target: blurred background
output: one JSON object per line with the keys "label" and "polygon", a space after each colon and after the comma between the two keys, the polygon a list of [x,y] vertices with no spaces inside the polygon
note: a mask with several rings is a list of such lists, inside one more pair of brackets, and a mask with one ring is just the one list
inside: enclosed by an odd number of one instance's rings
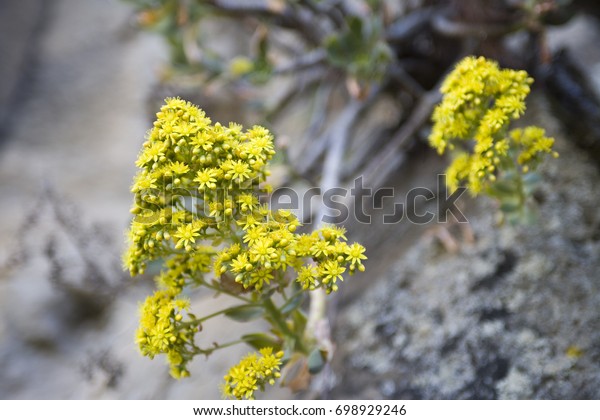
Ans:
{"label": "blurred background", "polygon": [[[277,137],[278,158],[273,166],[273,184],[303,191],[311,187],[350,187],[359,175],[371,188],[394,187],[395,196],[380,203],[364,203],[373,220],[370,225],[345,220],[349,239],[367,246],[367,272],[348,279],[330,305],[329,314],[336,350],[332,364],[303,392],[274,388],[266,398],[477,398],[559,398],[600,399],[600,115],[600,11],[597,2],[568,0],[253,1],[215,0],[0,0],[0,399],[66,399],[200,399],[219,398],[222,375],[250,349],[239,346],[193,361],[190,379],[173,380],[164,361],[141,357],[134,342],[138,303],[153,290],[151,276],[132,279],[121,268],[124,234],[130,221],[131,186],[136,156],[163,98],[178,95],[199,105],[216,121],[267,125]],[[526,225],[499,224],[496,205],[491,199],[462,197],[459,204],[470,224],[446,223],[412,224],[406,220],[387,226],[381,220],[415,185],[436,190],[437,177],[448,163],[427,146],[429,120],[442,78],[466,54],[483,54],[508,67],[526,69],[536,80],[523,123],[540,125],[554,138],[561,158],[544,163],[535,196],[538,220]],[[205,325],[206,341],[242,335],[250,326],[216,318]],[[193,298],[198,308],[219,305],[208,293]],[[438,211],[434,203],[422,203],[417,212]]]}

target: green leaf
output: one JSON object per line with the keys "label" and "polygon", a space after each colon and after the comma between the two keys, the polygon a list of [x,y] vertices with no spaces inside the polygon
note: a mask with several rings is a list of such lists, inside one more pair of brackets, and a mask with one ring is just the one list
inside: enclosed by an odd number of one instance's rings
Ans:
{"label": "green leaf", "polygon": [[534,172],[530,172],[528,173],[523,175],[523,182],[528,185],[530,186],[535,184],[541,181],[541,177],[538,173]]}
{"label": "green leaf", "polygon": [[295,310],[296,309],[303,303],[304,299],[304,294],[299,294],[290,299],[284,304],[280,310],[281,314],[287,314]]}
{"label": "green leaf", "polygon": [[312,375],[318,373],[322,370],[326,363],[326,358],[327,352],[316,348],[309,354],[307,362],[309,371]]}
{"label": "green leaf", "polygon": [[296,345],[296,341],[294,338],[290,337],[285,337],[283,343],[284,359],[281,360],[284,360],[289,359],[290,355],[294,354],[295,352]]}
{"label": "green leaf", "polygon": [[307,318],[305,314],[301,311],[293,311],[291,315],[292,318],[294,323],[294,330],[297,331],[304,331],[307,322]]}
{"label": "green leaf", "polygon": [[248,344],[254,348],[259,350],[265,347],[272,347],[274,351],[279,351],[281,346],[279,342],[277,341],[271,336],[264,333],[254,333],[250,334],[242,335],[241,339]]}
{"label": "green leaf", "polygon": [[494,183],[491,188],[494,194],[506,196],[507,195],[514,195],[517,191],[517,187],[518,187],[517,183],[512,180],[508,181],[509,180],[501,180]]}
{"label": "green leaf", "polygon": [[324,44],[328,59],[331,64],[344,70],[362,80],[378,80],[383,76],[392,57],[392,51],[383,39],[383,32],[381,24],[377,19],[365,21],[355,16],[347,18],[347,29],[341,33],[331,35],[325,39]]}
{"label": "green leaf", "polygon": [[505,213],[514,213],[520,210],[521,210],[521,206],[517,203],[513,202],[503,202],[500,207],[501,211]]}
{"label": "green leaf", "polygon": [[254,305],[239,305],[241,306],[236,306],[229,309],[224,313],[224,315],[236,321],[242,322],[246,322],[263,317],[265,311],[262,306]]}

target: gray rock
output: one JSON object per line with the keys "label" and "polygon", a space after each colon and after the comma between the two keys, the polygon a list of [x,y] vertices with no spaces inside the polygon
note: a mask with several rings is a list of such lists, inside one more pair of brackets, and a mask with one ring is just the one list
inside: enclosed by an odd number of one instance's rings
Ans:
{"label": "gray rock", "polygon": [[[556,136],[560,158],[546,162],[542,169],[543,180],[537,192],[539,213],[537,223],[527,226],[498,226],[494,203],[485,198],[477,199],[469,210],[469,220],[476,237],[475,243],[462,242],[459,253],[449,254],[429,236],[422,236],[380,280],[364,286],[368,290],[344,307],[339,315],[337,341],[344,344],[338,354],[341,378],[332,395],[342,398],[362,398],[361,389],[371,383],[380,383],[384,377],[387,385],[379,388],[380,398],[433,398],[456,399],[534,398],[571,399],[600,398],[600,256],[599,213],[596,207],[600,201],[600,177],[597,169],[585,154],[575,149],[546,112],[544,100],[533,98],[530,117]],[[352,386],[355,377],[362,381],[360,387]]]}

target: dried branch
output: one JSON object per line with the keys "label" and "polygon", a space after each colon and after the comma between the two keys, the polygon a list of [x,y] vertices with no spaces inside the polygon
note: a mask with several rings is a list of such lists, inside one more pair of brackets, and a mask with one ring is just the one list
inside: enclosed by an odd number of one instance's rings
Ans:
{"label": "dried branch", "polygon": [[402,44],[411,42],[415,36],[425,30],[430,24],[432,18],[439,9],[432,7],[417,9],[411,12],[390,24],[386,31],[385,37],[387,42],[391,44]]}
{"label": "dried branch", "polygon": [[391,78],[399,83],[410,94],[415,97],[420,97],[426,93],[422,86],[407,72],[401,64],[396,62],[391,64],[388,73]]}
{"label": "dried branch", "polygon": [[[328,133],[326,144],[329,148],[325,160],[320,186],[322,193],[340,185],[340,177],[344,153],[353,125],[361,111],[369,104],[376,95],[376,88],[372,94],[367,100],[362,102],[354,100],[350,102],[337,118],[332,128]],[[310,292],[310,305],[306,330],[317,342],[320,348],[327,350],[328,359],[331,360],[334,350],[334,345],[331,339],[329,318],[327,312],[326,294],[321,288]],[[318,395],[322,395],[331,389],[333,384],[331,371],[326,369],[321,374],[319,379],[313,382],[312,390]],[[322,205],[317,212],[317,227],[322,225],[326,210]]]}
{"label": "dried branch", "polygon": [[274,119],[286,109],[288,105],[290,105],[297,96],[322,81],[327,76],[319,69],[313,68],[297,77],[296,82],[290,87],[276,100],[274,104],[269,106],[264,119],[270,120]]}
{"label": "dried branch", "polygon": [[500,37],[516,31],[523,28],[524,24],[521,22],[503,24],[493,23],[470,23],[451,20],[446,14],[438,13],[433,16],[432,21],[432,28],[438,33],[447,37],[462,38],[476,38],[485,39],[491,37]]}
{"label": "dried branch", "polygon": [[337,10],[330,5],[327,5],[328,2],[322,1],[318,3],[312,0],[299,0],[299,3],[304,5],[310,10],[317,16],[327,16],[335,27],[338,28],[342,27],[345,23],[343,16],[337,12]]}
{"label": "dried branch", "polygon": [[303,37],[312,44],[316,46],[320,45],[324,35],[322,30],[313,20],[307,19],[306,15],[300,12],[295,8],[282,2],[274,1],[250,0],[206,0],[206,3],[212,6],[218,11],[231,16],[251,16],[273,19],[278,26],[296,30],[302,33]]}
{"label": "dried branch", "polygon": [[297,59],[290,62],[277,67],[273,71],[273,75],[282,75],[292,73],[296,73],[307,69],[315,66],[321,64],[325,63],[326,59],[326,52],[321,49],[316,49],[305,54]]}

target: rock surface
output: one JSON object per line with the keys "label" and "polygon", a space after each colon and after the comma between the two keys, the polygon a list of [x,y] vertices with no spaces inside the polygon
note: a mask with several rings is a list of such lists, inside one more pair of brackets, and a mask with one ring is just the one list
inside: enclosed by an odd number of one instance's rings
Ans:
{"label": "rock surface", "polygon": [[527,226],[498,226],[492,201],[482,199],[471,205],[468,217],[475,239],[472,243],[461,237],[458,230],[450,230],[460,244],[459,252],[449,253],[429,235],[424,235],[363,295],[346,304],[339,314],[336,341],[341,344],[338,356],[339,385],[332,394],[336,398],[513,399],[600,399],[600,268],[600,178],[597,167],[586,154],[576,149],[546,110],[545,102],[538,97],[532,100],[529,117],[556,137],[560,158],[544,164],[541,183],[535,195],[539,210],[537,223]]}

